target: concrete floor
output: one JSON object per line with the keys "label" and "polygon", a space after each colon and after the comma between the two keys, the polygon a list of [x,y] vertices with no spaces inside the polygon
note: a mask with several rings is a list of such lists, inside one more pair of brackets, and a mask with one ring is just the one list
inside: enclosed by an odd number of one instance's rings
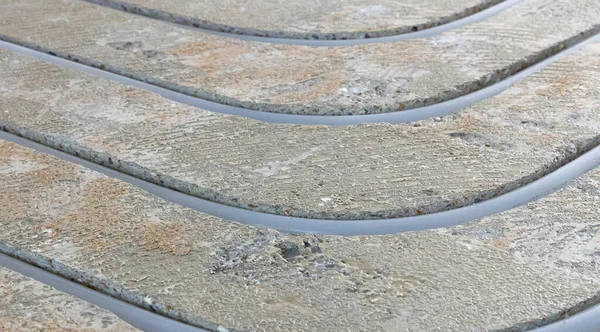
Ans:
{"label": "concrete floor", "polygon": [[[529,204],[451,228],[375,236],[340,236],[286,233],[225,220],[160,199],[132,185],[57,158],[0,139],[0,251],[137,306],[212,331],[350,331],[523,331],[561,319],[597,302],[600,281],[598,269],[600,169],[574,180],[569,186]],[[511,192],[560,168],[599,144],[600,43],[591,43],[515,84],[501,94],[447,116],[398,125],[377,123],[354,126],[313,126],[272,123],[212,112],[172,101],[144,90],[0,49],[0,128],[153,183],[218,203],[266,213],[307,218],[370,220],[431,214],[470,205]],[[218,36],[76,0],[0,0],[0,38],[198,97],[266,112],[329,115],[393,112],[434,104],[481,89],[593,35],[599,29],[600,5],[591,0],[524,1],[488,19],[426,39],[349,47],[314,48],[253,42]],[[108,313],[9,271],[0,270],[0,290],[7,294],[24,289],[8,306],[0,305],[0,322],[30,330],[46,324],[56,311],[57,328],[116,330],[131,328]],[[465,0],[427,16],[419,9],[433,7],[421,2],[416,19],[433,20],[478,4]],[[205,3],[182,2],[173,12],[199,18]],[[284,30],[268,16],[248,28]],[[167,11],[166,2],[134,0],[129,3]],[[22,302],[28,304],[37,319],[24,321]],[[240,17],[223,12],[224,24],[237,25]],[[287,20],[280,5],[271,17]],[[376,18],[382,24],[415,24]],[[239,3],[223,3],[234,10]],[[221,23],[217,15],[206,18]]]}
{"label": "concrete floor", "polygon": [[395,112],[438,103],[472,92],[500,80],[549,56],[598,31],[600,11],[596,0],[540,0],[524,1],[486,20],[430,38],[389,43],[348,47],[317,48],[252,42],[217,36],[75,0],[5,0],[4,9],[0,14],[0,38],[36,47],[111,71],[213,101],[263,111],[298,114],[337,115]]}
{"label": "concrete floor", "polygon": [[4,184],[0,199],[5,205],[0,243],[4,253],[36,260],[49,258],[64,265],[54,272],[71,275],[90,286],[205,328],[213,326],[210,322],[233,329],[271,331],[297,329],[321,331],[336,330],[428,331],[444,327],[450,330],[517,330],[538,325],[561,316],[562,312],[595,295],[599,286],[596,258],[597,245],[598,171],[585,176],[566,189],[529,205],[459,227],[394,235],[357,237],[294,235],[242,225],[183,208],[156,198],[132,186],[49,156],[9,143],[1,143],[2,161],[0,180]]}
{"label": "concrete floor", "polygon": [[349,1],[297,0],[290,1],[272,0],[258,3],[246,0],[208,1],[192,1],[138,0],[128,1],[92,0],[89,2],[107,5],[121,9],[191,26],[212,30],[255,36],[261,36],[275,38],[322,39],[330,40],[372,38],[397,35],[424,30],[461,19],[502,2],[498,0],[404,1],[363,1],[353,0]]}
{"label": "concrete floor", "polygon": [[377,124],[332,127],[273,124],[211,112],[179,104],[147,92],[1,50],[0,81],[5,88],[0,93],[0,123],[38,140],[53,140],[54,147],[71,151],[124,172],[197,196],[229,205],[276,214],[325,219],[374,219],[411,216],[448,210],[497,196],[531,182],[565,164],[597,144],[600,120],[597,70],[600,65],[600,43],[594,43],[550,65],[497,96],[450,116],[399,125]]}
{"label": "concrete floor", "polygon": [[91,331],[99,330],[115,332],[128,331],[138,331],[127,324],[111,313],[79,299],[56,290],[51,287],[0,266],[0,324],[0,328],[4,331]]}

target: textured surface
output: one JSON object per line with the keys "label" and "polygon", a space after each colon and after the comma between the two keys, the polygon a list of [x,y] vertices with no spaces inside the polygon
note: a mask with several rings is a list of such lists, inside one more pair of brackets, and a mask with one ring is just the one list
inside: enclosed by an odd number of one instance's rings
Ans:
{"label": "textured surface", "polygon": [[94,3],[104,4],[117,8],[191,26],[199,27],[219,31],[261,36],[306,39],[346,39],[369,38],[394,35],[418,31],[454,21],[501,2],[503,0],[470,0],[428,1],[410,0],[406,1],[380,0],[333,0],[266,0],[261,1],[237,0],[215,1],[207,0],[199,1],[177,0],[173,1],[161,0],[128,0],[124,1],[102,0],[88,0]]}
{"label": "textured surface", "polygon": [[78,299],[13,271],[0,267],[0,330],[16,332],[52,332],[67,331],[71,332],[80,331],[90,332],[95,331],[117,332],[138,331],[122,321],[113,314],[86,302]]}
{"label": "textured surface", "polygon": [[402,125],[367,125],[344,127],[303,126],[270,124],[239,117],[217,114],[174,103],[147,92],[6,52],[0,52],[0,122],[9,130],[25,127],[21,134],[118,169],[197,196],[244,208],[288,215],[344,219],[407,216],[449,209],[501,194],[541,176],[570,160],[596,142],[600,130],[599,91],[600,44],[596,43],[566,57],[519,83],[502,94],[452,116]]}
{"label": "textured surface", "polygon": [[383,44],[330,48],[314,48],[249,42],[206,34],[159,21],[75,0],[4,0],[0,13],[0,33],[4,39],[41,46],[45,50],[89,64],[203,98],[229,104],[267,111],[309,114],[357,114],[400,111],[411,108],[438,103],[477,90],[524,68],[599,30],[600,4],[597,0],[536,0],[524,1],[486,20],[430,38]]}
{"label": "textured surface", "polygon": [[479,331],[506,328],[525,322],[534,322],[519,326],[531,327],[592,296],[600,289],[600,282],[596,252],[600,249],[597,232],[600,222],[598,218],[600,173],[596,171],[568,188],[527,206],[457,228],[384,236],[343,237],[333,236],[294,236],[237,224],[185,209],[150,196],[127,184],[9,143],[0,142],[0,203],[4,208],[1,217],[0,248],[7,249],[7,244],[51,258],[79,272],[84,281],[91,275],[103,280],[94,285],[118,295],[128,292],[140,294],[137,298],[142,304],[195,323],[213,321],[227,327],[255,331],[357,331],[429,331],[439,329],[454,331]]}

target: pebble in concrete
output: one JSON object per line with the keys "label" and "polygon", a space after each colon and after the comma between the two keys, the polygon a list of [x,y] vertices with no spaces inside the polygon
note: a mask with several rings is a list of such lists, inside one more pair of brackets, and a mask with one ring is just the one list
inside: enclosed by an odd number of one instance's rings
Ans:
{"label": "pebble in concrete", "polygon": [[406,1],[378,0],[325,1],[321,0],[263,1],[259,5],[245,0],[207,1],[199,1],[129,0],[125,1],[101,0],[88,0],[92,2],[124,10],[195,27],[254,36],[303,39],[353,39],[370,38],[395,35],[424,30],[460,19],[502,2],[504,0],[476,0],[426,1],[410,0]]}
{"label": "pebble in concrete", "polygon": [[600,172],[594,171],[563,190],[526,206],[455,228],[394,235],[350,237],[311,235],[291,235],[225,221],[160,200],[130,185],[2,140],[0,144],[0,202],[2,206],[0,248],[23,257],[36,257],[47,265],[49,258],[75,272],[76,280],[91,281],[93,287],[138,301],[141,305],[199,325],[257,331],[319,331],[330,330],[427,331],[439,329],[452,331],[505,329],[513,331],[538,325],[562,317],[565,311],[594,296],[600,288],[597,258],[598,245]]}
{"label": "pebble in concrete", "polygon": [[3,39],[31,46],[37,45],[46,51],[188,94],[226,104],[265,111],[301,114],[336,115],[393,112],[434,104],[466,94],[498,81],[579,41],[599,30],[600,7],[597,0],[540,0],[524,1],[484,21],[430,38],[383,44],[328,48],[315,48],[251,42],[211,35],[151,19],[79,1],[11,0],[3,2],[0,18],[0,33]]}
{"label": "pebble in concrete", "polygon": [[54,289],[35,280],[4,268],[0,266],[0,330],[5,331],[67,331],[74,332],[79,331],[83,332],[100,331],[113,332],[138,331],[111,313],[100,308]]}
{"label": "pebble in concrete", "polygon": [[521,82],[502,94],[451,116],[402,125],[381,124],[341,127],[278,125],[214,113],[172,102],[150,93],[8,52],[0,52],[0,122],[5,128],[52,146],[168,187],[225,204],[277,214],[330,219],[366,219],[410,216],[451,209],[502,194],[538,178],[562,165],[597,144],[600,120],[597,70],[600,66],[600,44],[595,43],[557,62]]}

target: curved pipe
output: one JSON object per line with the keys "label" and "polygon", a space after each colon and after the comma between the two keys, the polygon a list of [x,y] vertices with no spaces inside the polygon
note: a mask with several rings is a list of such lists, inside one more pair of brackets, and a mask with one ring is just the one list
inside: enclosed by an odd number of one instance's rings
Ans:
{"label": "curved pipe", "polygon": [[190,332],[207,332],[207,330],[182,323],[176,320],[157,314],[107,295],[42,269],[26,263],[4,254],[0,252],[0,266],[4,267],[36,280],[52,287],[58,290],[71,295],[107,310],[113,313],[124,321],[141,330],[147,332],[162,332],[167,331]]}
{"label": "curved pipe", "polygon": [[[207,331],[168,317],[159,306],[154,309],[159,315],[139,306],[136,296],[122,290],[130,301],[134,299],[135,306],[114,296],[124,296],[120,293],[107,295],[96,290],[94,280],[84,280],[76,276],[81,273],[69,267],[34,254],[20,253],[11,247],[0,243],[0,265],[25,275],[112,312],[128,323],[145,331],[179,331],[186,332]],[[489,214],[502,211],[541,197],[555,190],[573,178],[582,174],[600,163],[600,147],[599,146],[558,170],[525,187],[491,200],[456,210],[436,214],[438,221],[432,221],[439,225],[450,226],[460,220],[456,217],[463,214],[464,219],[483,216],[482,212]],[[236,213],[238,209],[209,202],[161,187],[92,163],[5,132],[0,132],[0,139],[5,139],[92,169],[125,181],[160,197],[181,205],[197,209],[204,204],[216,215],[226,217],[232,213]],[[504,330],[509,331],[516,329],[525,330],[538,326],[535,332],[588,331],[596,331],[600,323],[600,295],[576,305],[555,317],[567,317],[549,322],[545,319],[522,323]],[[421,221],[430,226],[431,222],[428,217],[432,215],[388,221],[400,223],[413,218],[412,223]],[[250,213],[250,217],[260,217],[269,219],[269,215],[243,210]],[[299,218],[283,218],[285,222],[290,221],[297,222]],[[36,261],[43,261],[46,265],[37,266]],[[23,258],[25,262],[6,255]],[[72,282],[64,276],[71,276]],[[346,226],[347,221],[340,221]]]}
{"label": "curved pipe", "polygon": [[[93,289],[50,272],[2,253],[0,253],[0,266],[19,273],[59,290],[112,312],[124,321],[143,331],[150,332],[174,331],[181,332],[208,332],[208,330],[186,324],[174,319],[169,318],[104,294]],[[567,311],[572,315],[555,322],[532,329],[524,327],[519,330],[530,330],[534,332],[566,332],[570,331],[587,332],[597,332],[600,325],[600,304],[597,304],[600,297],[597,297],[576,305]],[[509,331],[522,324],[517,325],[500,331]]]}
{"label": "curved pipe", "polygon": [[[250,41],[276,44],[309,46],[316,47],[327,47],[350,46],[369,44],[384,43],[431,37],[445,32],[484,20],[497,14],[513,6],[523,0],[505,0],[476,13],[468,15],[456,20],[430,28],[417,31],[388,36],[359,39],[333,40],[317,39],[302,39],[275,37],[268,37],[256,36],[252,29],[245,29],[239,33],[218,31],[228,26],[206,23],[203,27],[197,23],[198,27],[191,26],[196,20],[201,22],[201,20],[163,11],[146,8],[133,5],[120,1],[92,0],[81,0],[97,5],[103,6],[117,10],[150,18],[177,25],[178,26],[214,35]],[[260,34],[268,34],[269,32],[264,31]],[[186,21],[190,24],[186,24],[180,23]]]}
{"label": "curved pipe", "polygon": [[231,221],[296,233],[314,233],[344,235],[346,236],[392,234],[396,233],[454,226],[517,207],[538,199],[555,191],[577,177],[600,165],[600,146],[597,146],[565,165],[539,179],[510,192],[482,202],[451,210],[423,215],[399,218],[364,220],[339,220],[302,218],[271,214],[234,207],[206,200],[170,189],[115,170],[6,132],[0,130],[0,139],[4,139],[85,167],[131,184],[163,199],[194,210],[210,214]]}
{"label": "curved pipe", "polygon": [[2,49],[29,56],[67,68],[76,70],[153,92],[174,101],[218,113],[241,116],[261,121],[273,123],[314,125],[355,125],[369,123],[387,123],[394,124],[407,123],[439,116],[444,116],[454,113],[478,102],[492,97],[501,93],[517,82],[563,57],[589,44],[600,40],[600,34],[594,36],[543,60],[505,79],[487,87],[454,99],[428,106],[401,111],[388,113],[361,115],[328,116],[324,115],[301,115],[267,112],[232,106],[227,105],[195,97],[100,69],[39,51],[2,40],[0,40],[0,49]]}
{"label": "curved pipe", "polygon": [[[600,328],[600,304],[596,304],[580,312],[576,311],[572,312],[573,315],[550,324],[532,330],[532,332],[568,332],[572,331],[583,332],[597,332]],[[595,298],[594,303],[598,303],[599,298]]]}

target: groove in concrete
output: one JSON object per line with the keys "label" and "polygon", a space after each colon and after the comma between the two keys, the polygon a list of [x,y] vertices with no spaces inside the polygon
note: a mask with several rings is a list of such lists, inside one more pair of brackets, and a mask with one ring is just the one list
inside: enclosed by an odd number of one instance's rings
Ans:
{"label": "groove in concrete", "polygon": [[[52,5],[36,0],[29,0],[12,8],[15,13],[28,10],[24,20],[14,22],[8,14],[0,31],[6,40],[24,45],[182,93],[223,104],[266,112],[309,115],[356,115],[400,112],[451,100],[491,85],[580,42],[598,32],[597,15],[592,15],[598,4],[590,0],[558,1],[543,5],[544,0],[522,2],[493,18],[433,38],[374,45],[367,47],[310,48],[301,46],[276,45],[221,38],[181,28],[162,22],[74,0]],[[73,24],[67,25],[51,18],[61,15]],[[105,16],[101,24],[93,18]]]}
{"label": "groove in concrete", "polygon": [[[0,243],[0,266],[7,268],[85,301],[112,312],[124,321],[141,330],[147,332],[175,331],[180,332],[197,332],[210,331],[202,328],[183,323],[179,320],[183,316],[171,317],[161,315],[165,308],[147,308],[147,302],[139,300],[139,296],[129,293],[123,289],[118,293],[111,294],[108,285],[112,285],[111,281],[92,278],[70,267],[38,254],[16,249],[9,245]],[[537,332],[565,332],[569,331],[588,332],[596,332],[600,322],[600,295],[582,302],[550,318],[542,319],[546,322],[534,321],[520,323],[511,327],[498,330],[494,332],[530,331]],[[232,331],[219,326],[214,330],[210,330],[219,332]],[[129,299],[132,303],[126,302],[125,298]]]}
{"label": "groove in concrete", "polygon": [[[53,260],[34,253],[27,253],[0,242],[0,266],[10,269],[59,290],[112,312],[124,321],[141,330],[147,332],[179,331],[184,332],[203,332],[207,330],[189,325],[168,317],[155,313],[153,308],[146,303],[138,295],[131,295],[129,300],[134,299],[134,305],[123,300],[130,294],[124,289],[119,294],[120,299],[110,292],[109,288],[112,283],[107,280],[100,280],[90,276],[86,276],[71,268]],[[217,331],[216,328],[210,331]]]}
{"label": "groove in concrete", "polygon": [[89,332],[95,331],[110,332],[140,332],[140,330],[127,323],[111,312],[89,302],[73,296],[44,283],[18,272],[14,269],[6,268],[3,262],[4,255],[0,255],[0,330],[13,332],[50,331]]}
{"label": "groove in concrete", "polygon": [[450,115],[481,101],[494,97],[528,76],[544,68],[550,64],[580,49],[585,46],[600,40],[600,35],[595,35],[557,53],[517,73],[489,86],[457,98],[436,104],[398,112],[361,115],[346,115],[336,116],[314,115],[303,115],[266,112],[223,104],[203,99],[154,84],[106,70],[105,66],[102,70],[91,64],[85,64],[80,61],[62,57],[54,52],[4,36],[0,35],[0,48],[9,51],[33,57],[37,59],[111,80],[138,88],[150,91],[170,100],[218,113],[234,115],[271,123],[338,126],[343,125],[356,125],[370,123],[385,123],[396,124],[407,123],[435,117]]}
{"label": "groove in concrete", "polygon": [[23,129],[18,129],[12,134],[6,131],[0,131],[0,138],[85,167],[131,184],[163,199],[194,210],[206,213],[225,219],[256,226],[266,227],[289,232],[343,235],[347,236],[389,234],[454,226],[504,211],[509,210],[536,200],[559,189],[572,180],[600,165],[600,135],[594,145],[590,144],[580,150],[581,154],[561,167],[534,181],[510,192],[482,202],[452,210],[418,216],[398,218],[363,220],[338,220],[302,218],[271,214],[238,208],[203,199],[170,189],[82,158],[86,153],[72,151],[71,154],[60,151],[65,147],[53,146],[50,140],[44,140],[42,145],[35,141],[33,136]]}
{"label": "groove in concrete", "polygon": [[[266,124],[246,119],[226,116],[171,103],[150,93],[73,71],[5,52],[4,83],[2,123],[7,130],[117,170],[172,189],[219,203],[255,211],[309,219],[360,220],[402,218],[454,209],[504,194],[550,173],[597,144],[595,81],[595,70],[598,48],[596,44],[577,54],[557,63],[506,93],[456,116],[403,126],[309,127]],[[45,89],[73,83],[84,82],[79,90]],[[567,82],[563,76],[575,68],[581,68],[578,76]],[[273,175],[267,167],[292,159]],[[339,197],[340,204],[323,204],[322,197]],[[505,141],[516,132],[521,132],[521,141]],[[250,137],[232,137],[231,133],[241,134],[252,133]],[[379,159],[371,159],[375,147],[380,153]],[[306,158],[297,162],[292,160],[310,151]],[[244,148],[248,144],[259,147],[260,151]],[[349,162],[359,165],[355,168],[344,166]],[[330,182],[323,187],[320,179]],[[214,154],[217,150],[230,152]],[[347,186],[347,179],[355,182]]]}
{"label": "groove in concrete", "polygon": [[[596,265],[587,258],[596,251],[597,200],[599,172],[595,171],[560,192],[525,207],[454,228],[374,237],[298,236],[232,223],[176,206],[123,183],[46,155],[2,141],[3,200],[12,213],[3,217],[5,230],[0,237],[0,251],[86,285],[108,279],[109,284],[95,284],[106,293],[117,298],[124,291],[150,305],[152,311],[169,313],[174,307],[187,309],[190,315],[183,318],[196,321],[201,317],[246,330],[288,330],[293,327],[309,330],[350,330],[360,324],[360,331],[375,327],[400,331],[404,325],[428,331],[438,327],[459,331],[509,326],[508,331],[520,331],[545,325],[589,307],[600,284]],[[140,237],[150,224],[163,230],[158,236],[164,241],[158,247]],[[283,250],[298,243],[303,247],[300,254]],[[176,255],[179,246],[186,250]],[[307,274],[298,272],[298,268],[306,269]],[[178,227],[175,233],[168,225]],[[532,246],[543,254],[532,252]]]}
{"label": "groove in concrete", "polygon": [[577,305],[554,316],[556,320],[548,323],[547,325],[540,325],[540,321],[536,321],[521,323],[509,328],[499,330],[495,332],[504,332],[523,331],[530,330],[536,332],[568,332],[572,331],[585,332],[597,332],[600,326],[600,294],[587,300],[582,302]]}
{"label": "groove in concrete", "polygon": [[523,0],[498,0],[488,1],[479,5],[465,9],[454,15],[447,16],[438,21],[401,28],[377,31],[344,33],[348,36],[332,33],[318,33],[296,34],[283,31],[268,31],[230,26],[211,22],[203,19],[147,7],[122,1],[108,0],[81,0],[150,18],[164,21],[216,35],[250,41],[288,45],[300,45],[318,47],[352,46],[357,45],[394,42],[431,37],[455,29],[484,20],[522,1]]}

